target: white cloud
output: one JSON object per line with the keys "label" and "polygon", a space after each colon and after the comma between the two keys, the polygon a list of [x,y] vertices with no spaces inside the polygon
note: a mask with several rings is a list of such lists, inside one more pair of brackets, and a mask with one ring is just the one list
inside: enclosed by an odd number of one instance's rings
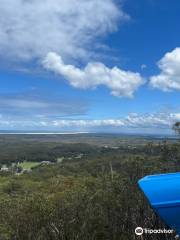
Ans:
{"label": "white cloud", "polygon": [[43,62],[43,66],[48,70],[54,71],[54,72],[63,76],[73,87],[82,89],[95,88],[98,86],[103,85],[107,87],[111,90],[111,94],[115,96],[126,97],[132,97],[134,92],[144,83],[144,81],[140,74],[129,71],[125,71],[115,67],[111,69],[105,66],[104,64],[97,62],[88,63],[88,65],[83,69],[78,68],[72,65],[66,65],[63,61],[61,57],[55,53],[51,52],[46,57]]}
{"label": "white cloud", "polygon": [[167,128],[171,127],[174,122],[179,121],[180,121],[180,113],[156,113],[142,114],[132,113],[127,116],[128,117],[117,119],[112,119],[92,120],[56,120],[51,123],[55,126],[68,127],[77,126],[84,127],[114,127],[119,128],[123,127],[144,128]]}
{"label": "white cloud", "polygon": [[99,127],[114,126],[119,127],[124,126],[124,124],[122,120],[114,119],[106,119],[104,120],[57,120],[52,122],[53,125],[57,127],[88,127]]}
{"label": "white cloud", "polygon": [[165,91],[180,90],[180,48],[176,48],[171,52],[166,53],[164,57],[158,62],[158,65],[161,71],[159,75],[153,76],[150,79],[150,83],[152,87],[161,89],[161,90]]}
{"label": "white cloud", "polygon": [[110,89],[113,95],[118,96],[132,97],[134,92],[144,82],[139,74],[128,71],[124,71],[116,67],[110,69],[101,63],[88,63],[86,67],[82,70],[71,65],[65,65],[64,62],[81,62],[81,60],[88,62],[97,54],[96,46],[99,46],[99,37],[116,30],[120,23],[129,19],[129,17],[122,9],[121,4],[117,4],[116,0],[25,0],[1,0],[0,7],[0,57],[4,62],[9,61],[17,61],[22,63],[29,62],[34,60],[40,62],[46,58],[44,62],[44,66],[49,69],[61,74],[73,87],[85,89],[90,88],[95,88],[100,85],[104,85]]}
{"label": "white cloud", "polygon": [[1,0],[0,5],[0,54],[1,58],[6,58],[14,60],[21,59],[22,61],[40,58],[45,56],[49,51],[54,51],[61,55],[64,59],[73,58],[77,59],[87,57],[92,49],[93,39],[97,37],[117,29],[118,23],[128,19],[129,18],[123,11],[120,6],[116,5],[114,0],[43,0]]}
{"label": "white cloud", "polygon": [[156,129],[155,132],[158,133],[162,129],[162,133],[170,130],[172,126],[176,121],[180,121],[180,112],[174,113],[170,113],[164,112],[166,113],[158,113],[140,114],[134,113],[130,114],[126,117],[118,119],[103,119],[87,120],[81,119],[73,120],[67,119],[51,120],[46,118],[40,117],[32,119],[20,120],[21,119],[10,118],[3,116],[0,119],[0,128],[15,128],[20,130],[21,128],[28,129],[35,129],[66,130],[75,131],[73,130],[82,131],[93,131],[93,129],[100,130],[116,129],[116,131],[131,129],[140,129],[143,133],[147,129],[152,130]]}
{"label": "white cloud", "polygon": [[180,115],[179,117],[178,113],[171,113],[164,112],[160,113],[152,113],[140,115],[133,113],[135,114],[130,114],[125,120],[125,122],[127,126],[145,128],[149,128],[153,127],[158,128],[164,128],[172,126],[173,123],[179,120],[180,120]]}

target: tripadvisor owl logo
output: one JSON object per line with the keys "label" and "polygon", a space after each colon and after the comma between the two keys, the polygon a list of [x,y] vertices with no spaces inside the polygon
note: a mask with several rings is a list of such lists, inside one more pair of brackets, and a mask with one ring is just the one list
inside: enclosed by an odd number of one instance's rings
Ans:
{"label": "tripadvisor owl logo", "polygon": [[153,229],[138,227],[135,229],[135,233],[137,236],[141,236],[143,234],[173,234],[174,232],[174,230],[170,229]]}
{"label": "tripadvisor owl logo", "polygon": [[139,236],[143,234],[143,228],[139,227],[138,226],[135,230],[135,234]]}

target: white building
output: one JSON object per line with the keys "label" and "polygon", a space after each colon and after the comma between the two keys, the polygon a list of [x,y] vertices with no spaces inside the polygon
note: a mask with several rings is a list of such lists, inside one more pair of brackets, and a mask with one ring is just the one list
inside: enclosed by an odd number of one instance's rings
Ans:
{"label": "white building", "polygon": [[4,164],[1,168],[1,171],[9,171],[9,168],[5,165]]}

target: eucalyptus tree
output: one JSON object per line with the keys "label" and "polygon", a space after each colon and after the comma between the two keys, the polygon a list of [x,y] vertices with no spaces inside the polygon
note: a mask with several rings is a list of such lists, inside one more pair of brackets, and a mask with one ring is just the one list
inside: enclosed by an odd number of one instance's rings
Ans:
{"label": "eucalyptus tree", "polygon": [[179,121],[175,123],[174,123],[172,128],[179,137],[180,137],[180,121]]}

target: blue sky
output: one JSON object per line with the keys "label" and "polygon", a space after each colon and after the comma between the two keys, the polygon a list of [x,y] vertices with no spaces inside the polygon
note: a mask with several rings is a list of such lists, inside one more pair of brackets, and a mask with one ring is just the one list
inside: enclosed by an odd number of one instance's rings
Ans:
{"label": "blue sky", "polygon": [[0,94],[0,130],[20,130],[89,131],[140,133],[171,133],[171,125],[180,119],[180,37],[179,21],[180,2],[176,0],[170,1],[156,0],[127,0],[123,1],[109,0],[93,0],[85,1],[81,0],[27,1],[17,0],[12,2],[8,0],[2,0],[0,11],[0,79],[1,83]]}

